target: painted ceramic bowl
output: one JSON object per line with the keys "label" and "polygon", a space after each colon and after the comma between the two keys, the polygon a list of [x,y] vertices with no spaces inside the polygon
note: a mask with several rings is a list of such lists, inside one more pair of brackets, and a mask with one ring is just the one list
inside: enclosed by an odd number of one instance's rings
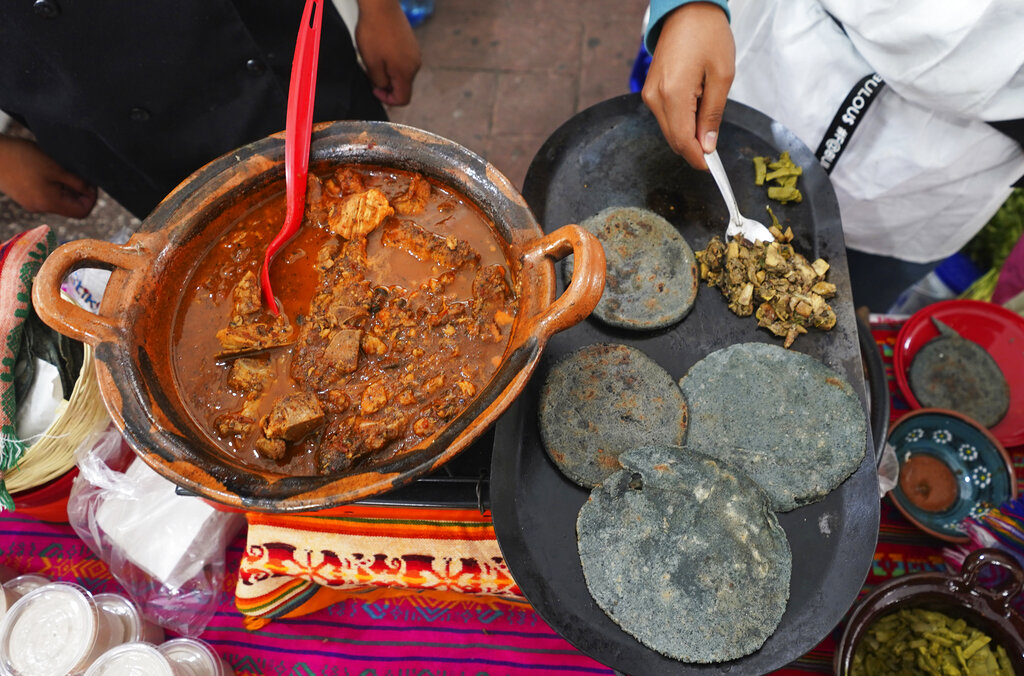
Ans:
{"label": "painted ceramic bowl", "polygon": [[899,482],[890,494],[892,501],[905,517],[925,532],[949,542],[968,542],[959,522],[968,517],[979,517],[1017,495],[1011,460],[1003,447],[989,431],[971,419],[956,412],[939,409],[919,409],[906,415],[895,424],[889,436],[889,444],[893,447],[900,465]]}
{"label": "painted ceramic bowl", "polygon": [[[833,664],[835,674],[846,676],[851,673],[857,647],[872,625],[884,616],[903,609],[920,608],[940,612],[955,619],[961,618],[969,625],[986,634],[1005,649],[1016,674],[1024,674],[1024,620],[1011,605],[1024,586],[1024,570],[1012,556],[998,549],[980,549],[969,554],[965,559],[960,574],[937,572],[906,575],[885,582],[868,593],[848,616],[845,628],[834,655]],[[1004,570],[1004,580],[991,588],[980,583],[982,569],[992,565]]]}
{"label": "painted ceramic bowl", "polygon": [[1011,447],[1024,444],[1024,369],[1020,368],[1024,354],[1024,317],[993,303],[964,299],[954,299],[929,305],[917,312],[906,321],[898,334],[893,353],[893,368],[898,387],[911,408],[921,407],[910,385],[909,372],[915,357],[922,348],[940,335],[932,319],[940,320],[962,337],[979,345],[992,357],[1006,379],[1009,390],[1009,411],[991,429],[992,433],[1004,446]]}

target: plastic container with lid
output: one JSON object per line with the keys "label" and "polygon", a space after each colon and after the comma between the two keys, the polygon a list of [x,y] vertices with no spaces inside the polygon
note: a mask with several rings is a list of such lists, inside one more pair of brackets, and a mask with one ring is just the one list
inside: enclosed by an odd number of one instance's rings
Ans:
{"label": "plastic container with lid", "polygon": [[148,642],[155,645],[161,643],[165,637],[163,629],[158,625],[145,620],[135,603],[126,597],[119,594],[109,593],[94,594],[94,600],[101,611],[110,615],[117,619],[122,631],[120,643]]}
{"label": "plastic container with lid", "polygon": [[16,596],[15,600],[40,587],[51,583],[50,579],[44,576],[36,574],[24,574],[13,578],[3,584],[4,589],[14,593]]}
{"label": "plastic container with lid", "polygon": [[143,642],[133,642],[120,645],[110,649],[95,660],[85,673],[85,676],[179,676],[180,672],[175,669],[170,660],[161,653],[154,645]]}
{"label": "plastic container with lid", "polygon": [[220,658],[210,645],[198,639],[182,638],[177,638],[165,642],[158,647],[159,651],[171,661],[178,676],[233,676],[233,669]]}
{"label": "plastic container with lid", "polygon": [[56,674],[82,674],[97,657],[111,648],[122,633],[118,620],[113,616],[100,611],[90,593],[79,585],[63,582],[53,582],[33,590],[17,601],[10,609],[0,625],[0,668],[11,676],[52,676]]}
{"label": "plastic container with lid", "polygon": [[[6,613],[7,609],[17,601],[21,596],[13,591],[0,586],[0,621]],[[17,577],[17,572],[6,566],[0,564],[0,585],[4,584]]]}

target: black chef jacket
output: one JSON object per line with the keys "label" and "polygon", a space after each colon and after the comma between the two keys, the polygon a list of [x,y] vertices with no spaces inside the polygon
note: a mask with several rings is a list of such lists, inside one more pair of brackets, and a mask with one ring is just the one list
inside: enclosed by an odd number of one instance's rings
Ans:
{"label": "black chef jacket", "polygon": [[[231,150],[284,128],[290,70],[304,0],[4,0],[0,16],[0,107],[32,130],[43,150],[69,170],[99,186],[141,219],[184,178],[207,162]],[[386,118],[358,61],[348,31],[331,0],[325,0],[314,120]]]}

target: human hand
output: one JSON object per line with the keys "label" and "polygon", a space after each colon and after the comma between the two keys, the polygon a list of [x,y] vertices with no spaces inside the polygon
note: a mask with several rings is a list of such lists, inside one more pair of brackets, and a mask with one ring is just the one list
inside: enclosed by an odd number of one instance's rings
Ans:
{"label": "human hand", "polygon": [[703,155],[715,149],[720,124],[735,70],[735,47],[727,16],[719,6],[710,3],[693,2],[677,8],[665,18],[642,92],[643,99],[656,118],[669,145],[693,167],[699,169],[707,169]]}
{"label": "human hand", "polygon": [[41,150],[35,142],[22,138],[0,135],[0,190],[27,211],[35,213],[50,213],[77,219],[85,218],[91,211],[97,199],[97,189],[65,169]]}
{"label": "human hand", "polygon": [[407,105],[411,98],[413,81],[421,65],[421,56],[417,40],[397,0],[359,0],[359,17],[355,32],[356,44],[377,98],[386,105]]}

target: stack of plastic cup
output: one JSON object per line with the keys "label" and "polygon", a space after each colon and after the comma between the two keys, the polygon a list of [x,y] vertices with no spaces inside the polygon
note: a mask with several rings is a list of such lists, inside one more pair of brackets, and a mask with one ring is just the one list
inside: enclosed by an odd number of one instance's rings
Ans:
{"label": "stack of plastic cup", "polygon": [[51,581],[41,575],[23,575],[11,577],[0,569],[0,647],[0,676],[53,676],[57,674],[79,676],[233,676],[233,671],[208,644],[198,639],[180,638],[165,641],[163,629],[145,619],[131,600],[119,594],[105,593],[93,595],[77,584]]}
{"label": "stack of plastic cup", "polygon": [[54,582],[39,587],[26,594],[12,605],[0,625],[0,668],[12,676],[51,676],[55,674],[81,674],[101,655],[118,643],[123,633],[122,625],[116,617],[100,610],[91,594],[79,585],[63,582]]}
{"label": "stack of plastic cup", "polygon": [[30,592],[39,587],[49,584],[51,580],[41,575],[35,574],[24,574],[13,578],[3,584],[3,588],[16,596],[15,600],[19,599]]}
{"label": "stack of plastic cup", "polygon": [[163,628],[145,619],[135,604],[129,599],[119,594],[109,593],[101,593],[93,596],[100,610],[116,618],[119,622],[122,632],[121,643],[145,642],[157,644],[165,639]]}
{"label": "stack of plastic cup", "polygon": [[182,676],[181,672],[175,669],[174,665],[153,645],[145,642],[133,642],[123,644],[110,649],[93,662],[86,672],[84,676]]}
{"label": "stack of plastic cup", "polygon": [[158,647],[159,652],[169,659],[175,668],[176,676],[233,676],[234,672],[217,654],[210,645],[198,639],[182,638],[177,638],[165,642]]}

